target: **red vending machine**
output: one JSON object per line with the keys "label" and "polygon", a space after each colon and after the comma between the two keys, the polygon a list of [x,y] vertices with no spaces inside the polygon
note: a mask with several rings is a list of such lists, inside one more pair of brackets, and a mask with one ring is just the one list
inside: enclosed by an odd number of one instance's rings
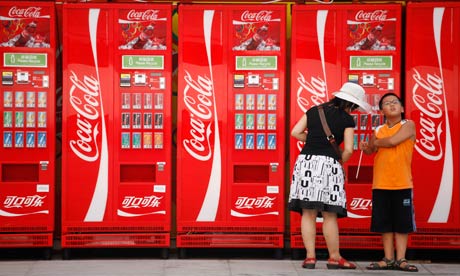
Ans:
{"label": "red vending machine", "polygon": [[[0,150],[0,247],[42,247],[51,249],[53,245],[54,217],[55,208],[54,200],[55,182],[54,178],[55,156],[55,68],[56,36],[54,3],[22,2],[0,2],[1,37],[0,48],[2,58],[1,69],[2,76],[0,114],[2,123],[0,127],[3,139]],[[47,249],[47,257],[51,256]]]}
{"label": "red vending machine", "polygon": [[177,141],[177,248],[181,249],[194,247],[203,248],[269,248],[280,249],[278,253],[282,253],[283,241],[285,202],[284,198],[285,132],[285,5],[185,5],[179,7],[178,137]]}
{"label": "red vending machine", "polygon": [[[335,5],[294,5],[292,19],[292,64],[291,68],[290,123],[291,128],[310,107],[326,102],[332,98],[332,93],[338,90],[344,82],[356,82],[364,87],[372,110],[372,114],[354,113],[356,125],[355,132],[355,152],[352,157],[345,165],[348,218],[339,220],[341,235],[341,248],[373,248],[380,247],[380,237],[369,233],[371,210],[371,193],[373,156],[362,156],[358,150],[359,141],[367,138],[375,127],[383,123],[383,117],[379,111],[378,103],[382,94],[389,92],[400,94],[401,40],[401,4],[339,4]],[[304,248],[300,228],[300,215],[290,212],[290,235],[292,248]],[[290,137],[290,172],[303,145]],[[326,247],[324,239],[319,235],[317,243],[320,247]],[[318,233],[322,226],[318,223]]]}
{"label": "red vending machine", "polygon": [[169,253],[171,222],[171,87],[171,5],[117,4],[64,4],[63,15],[64,32],[63,116],[62,246],[65,250],[64,257],[68,257],[68,249],[86,247],[153,247],[162,248],[163,258]]}
{"label": "red vending machine", "polygon": [[459,146],[460,142],[459,114],[460,76],[459,70],[460,60],[460,3],[456,2],[436,3],[408,3],[407,8],[406,39],[406,86],[405,103],[406,113],[416,124],[416,141],[413,160],[414,202],[417,232],[410,236],[409,246],[415,248],[456,249],[460,248]]}

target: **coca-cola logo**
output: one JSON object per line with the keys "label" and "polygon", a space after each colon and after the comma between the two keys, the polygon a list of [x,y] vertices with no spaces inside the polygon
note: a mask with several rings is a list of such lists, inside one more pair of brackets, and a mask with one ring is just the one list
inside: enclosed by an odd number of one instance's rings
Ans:
{"label": "coca-cola logo", "polygon": [[159,197],[152,195],[148,196],[144,196],[142,197],[134,196],[125,196],[122,202],[122,208],[127,208],[125,209],[132,208],[136,209],[143,208],[158,208],[160,205],[161,201],[164,197]]}
{"label": "coca-cola logo", "polygon": [[352,199],[350,203],[350,209],[353,210],[364,210],[366,211],[371,209],[372,205],[372,200],[368,198],[364,198],[356,197]]}
{"label": "coca-cola logo", "polygon": [[30,207],[40,207],[44,204],[44,200],[46,196],[33,195],[31,196],[6,196],[6,197],[3,203],[5,209],[6,208],[18,208],[18,209]]}
{"label": "coca-cola logo", "polygon": [[326,101],[327,93],[327,87],[326,82],[319,77],[311,77],[310,81],[307,81],[301,72],[298,73],[297,81],[299,86],[296,97],[298,106],[302,112],[306,112],[308,108],[314,105],[318,105],[323,103]]}
{"label": "coca-cola logo", "polygon": [[98,80],[93,77],[84,75],[81,81],[73,71],[71,71],[70,82],[71,80],[72,85],[69,91],[69,99],[71,105],[77,114],[76,125],[77,129],[76,134],[78,138],[69,142],[71,149],[78,157],[87,162],[95,162],[99,157],[99,150],[97,140],[100,115],[99,90],[100,86]]}
{"label": "coca-cola logo", "polygon": [[8,14],[10,17],[19,18],[39,18],[40,16],[41,7],[35,7],[19,8],[15,6],[11,7],[8,13]]}
{"label": "coca-cola logo", "polygon": [[355,18],[356,21],[384,21],[387,19],[387,15],[388,11],[386,10],[373,10],[375,11],[366,12],[362,10],[361,10],[356,13]]}
{"label": "coca-cola logo", "polygon": [[274,202],[276,200],[276,196],[272,198],[267,196],[253,197],[249,197],[241,196],[239,197],[238,197],[235,203],[235,208],[238,209],[260,209],[258,208],[268,209],[273,208]]}
{"label": "coca-cola logo", "polygon": [[140,21],[153,21],[157,19],[158,18],[159,10],[144,10],[142,11],[130,10],[127,15],[127,19],[129,20]]}
{"label": "coca-cola logo", "polygon": [[266,10],[262,10],[257,12],[250,12],[247,10],[243,12],[241,16],[241,21],[246,22],[266,22],[271,21],[272,13],[274,12]]}
{"label": "coca-cola logo", "polygon": [[189,133],[191,137],[183,140],[183,145],[186,151],[193,157],[198,160],[203,161],[209,160],[212,154],[210,142],[210,138],[212,131],[211,126],[213,115],[213,83],[210,78],[203,76],[198,76],[195,81],[189,72],[185,70],[185,74],[184,79],[186,83],[183,100],[186,108],[190,112]]}
{"label": "coca-cola logo", "polygon": [[416,151],[426,159],[434,161],[441,159],[443,155],[443,150],[440,137],[443,131],[442,126],[443,122],[445,121],[442,107],[443,103],[442,97],[444,84],[442,78],[434,74],[427,74],[424,78],[415,68],[412,77],[415,83],[412,89],[412,100],[416,108],[420,113],[420,119],[418,133],[415,147]]}
{"label": "coca-cola logo", "polygon": [[[309,81],[305,78],[301,72],[298,72],[297,82],[298,84],[298,88],[296,93],[296,97],[297,105],[303,114],[312,106],[318,105],[324,103],[327,99],[327,87],[326,82],[322,78],[318,77],[311,77]],[[304,143],[300,141],[297,141],[297,148],[300,152],[302,148]]]}

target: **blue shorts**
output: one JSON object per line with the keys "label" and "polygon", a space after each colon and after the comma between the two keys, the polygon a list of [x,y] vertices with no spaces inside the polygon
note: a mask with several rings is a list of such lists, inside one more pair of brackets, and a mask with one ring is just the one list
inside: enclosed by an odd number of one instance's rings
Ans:
{"label": "blue shorts", "polygon": [[371,232],[386,233],[392,232],[393,233],[409,233],[417,231],[414,218],[413,195],[412,189],[396,190],[388,190],[374,189],[372,192],[372,207]]}

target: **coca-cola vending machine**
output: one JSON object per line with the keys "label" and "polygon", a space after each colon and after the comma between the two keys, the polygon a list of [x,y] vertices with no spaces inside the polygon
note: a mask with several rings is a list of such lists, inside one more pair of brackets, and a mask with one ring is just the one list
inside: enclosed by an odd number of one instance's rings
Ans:
{"label": "coca-cola vending machine", "polygon": [[48,248],[46,257],[50,257],[51,248],[53,244],[54,218],[55,207],[54,200],[55,182],[54,177],[55,155],[55,66],[56,38],[54,3],[22,2],[0,2],[1,37],[0,50],[2,58],[1,69],[2,78],[1,87],[0,122],[0,131],[3,137],[0,152],[0,247],[41,247]]}
{"label": "coca-cola vending machine", "polygon": [[[341,248],[373,248],[380,247],[380,237],[369,233],[371,210],[371,191],[373,156],[363,156],[358,149],[359,140],[367,139],[375,127],[383,123],[383,117],[379,111],[378,103],[382,94],[389,92],[400,94],[401,38],[401,4],[344,4],[342,5],[294,5],[292,16],[292,64],[291,68],[290,123],[291,128],[310,107],[329,101],[333,97],[332,93],[338,90],[345,81],[361,84],[366,89],[367,99],[372,107],[371,114],[354,113],[355,123],[354,146],[355,152],[350,160],[345,164],[348,218],[339,220],[341,235]],[[292,248],[304,248],[301,235],[299,214],[290,212],[290,235]],[[290,142],[290,171],[292,172],[295,161],[304,144],[291,137]],[[319,247],[327,246],[319,235],[317,243]],[[318,232],[321,232],[321,224],[318,224]]]}
{"label": "coca-cola vending machine", "polygon": [[66,258],[70,248],[93,247],[153,247],[162,248],[162,256],[167,257],[169,252],[171,223],[171,22],[171,5],[117,4],[64,4],[63,15],[64,70],[63,75],[63,135],[62,244]]}
{"label": "coca-cola vending machine", "polygon": [[405,57],[406,71],[406,83],[405,108],[406,114],[416,123],[416,139],[413,160],[414,203],[417,232],[409,237],[409,246],[415,248],[457,249],[460,247],[459,150],[460,133],[459,124],[460,74],[458,69],[460,64],[460,3],[454,2],[435,3],[408,3],[407,7],[406,40],[406,53]]}
{"label": "coca-cola vending machine", "polygon": [[185,5],[179,7],[179,39],[177,177],[177,245],[180,257],[185,248],[228,248],[232,247],[245,248],[255,247],[280,249],[278,253],[282,253],[283,242],[285,202],[284,198],[285,130],[285,15],[285,5]]}

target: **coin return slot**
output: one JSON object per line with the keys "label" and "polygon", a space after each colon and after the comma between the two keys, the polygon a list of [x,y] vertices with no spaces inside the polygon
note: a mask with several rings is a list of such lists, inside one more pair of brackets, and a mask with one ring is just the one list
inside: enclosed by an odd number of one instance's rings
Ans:
{"label": "coin return slot", "polygon": [[267,165],[234,165],[234,176],[233,183],[269,183],[269,177],[270,167]]}
{"label": "coin return slot", "polygon": [[120,182],[155,182],[156,180],[156,165],[145,164],[143,165],[121,165],[120,170]]}
{"label": "coin return slot", "polygon": [[39,164],[2,164],[2,182],[39,182]]}
{"label": "coin return slot", "polygon": [[356,179],[356,175],[358,168],[358,166],[348,166],[348,170],[347,175],[348,183],[353,184],[372,184],[373,178],[373,166],[362,166],[360,167],[358,176]]}

